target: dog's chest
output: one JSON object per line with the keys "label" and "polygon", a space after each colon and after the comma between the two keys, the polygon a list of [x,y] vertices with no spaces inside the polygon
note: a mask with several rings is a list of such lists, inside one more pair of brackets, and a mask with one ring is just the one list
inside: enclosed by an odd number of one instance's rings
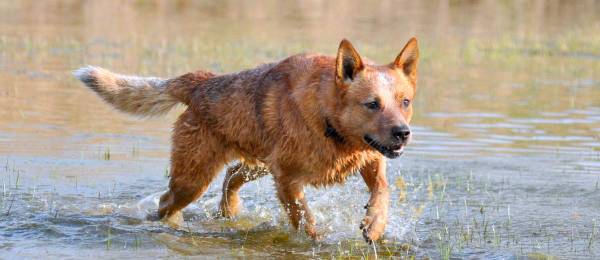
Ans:
{"label": "dog's chest", "polygon": [[353,174],[362,168],[366,163],[375,159],[373,152],[355,152],[353,153],[334,153],[324,154],[316,153],[317,156],[312,157],[308,160],[305,160],[305,166],[307,169],[306,174],[307,172],[310,177],[308,181],[311,185],[318,186],[325,186],[342,183],[346,180],[348,176]]}

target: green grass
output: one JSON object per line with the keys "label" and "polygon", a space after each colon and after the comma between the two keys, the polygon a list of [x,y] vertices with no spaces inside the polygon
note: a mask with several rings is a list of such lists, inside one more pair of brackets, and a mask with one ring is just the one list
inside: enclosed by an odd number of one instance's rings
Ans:
{"label": "green grass", "polygon": [[110,161],[111,157],[110,146],[108,146],[103,153],[103,159],[108,161],[109,159]]}
{"label": "green grass", "polygon": [[106,233],[106,250],[110,250],[112,243],[111,229],[111,225],[110,222],[107,226]]}
{"label": "green grass", "polygon": [[596,241],[597,234],[597,226],[596,219],[594,219],[592,223],[592,226],[591,231],[589,237],[589,241],[587,247],[590,251],[593,249],[594,241]]}

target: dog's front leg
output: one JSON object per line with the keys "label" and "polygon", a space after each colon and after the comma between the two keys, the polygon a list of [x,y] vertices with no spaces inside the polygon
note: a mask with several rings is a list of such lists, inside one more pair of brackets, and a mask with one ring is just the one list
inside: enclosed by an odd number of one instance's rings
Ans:
{"label": "dog's front leg", "polygon": [[377,158],[378,159],[368,163],[360,170],[362,176],[369,189],[371,196],[368,203],[365,207],[367,211],[365,218],[361,222],[360,228],[363,232],[363,236],[368,243],[379,239],[383,233],[387,223],[389,203],[389,193],[388,184],[386,178],[386,167],[384,157]]}
{"label": "dog's front leg", "polygon": [[276,176],[275,180],[277,188],[277,194],[287,214],[292,225],[295,229],[299,229],[302,225],[307,235],[316,240],[318,237],[315,226],[316,222],[314,217],[308,207],[308,205],[304,197],[303,187],[300,183],[292,181],[284,177]]}

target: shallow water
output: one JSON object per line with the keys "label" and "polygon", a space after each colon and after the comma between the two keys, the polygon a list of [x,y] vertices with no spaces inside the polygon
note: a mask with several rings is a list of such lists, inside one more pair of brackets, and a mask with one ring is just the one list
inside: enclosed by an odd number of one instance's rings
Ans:
{"label": "shallow water", "polygon": [[[265,2],[259,5],[244,2],[142,1],[0,1],[0,258],[62,257],[67,258],[95,257],[126,258],[203,256],[240,257],[294,256],[299,258],[347,256],[411,256],[437,258],[544,258],[552,256],[570,259],[596,258],[600,256],[600,7],[595,1],[559,2],[434,1],[365,3],[339,1]],[[275,197],[270,176],[249,184],[242,189],[244,211],[239,218],[229,221],[216,218],[222,175],[205,195],[185,211],[186,226],[177,230],[145,219],[145,215],[156,210],[158,196],[166,189],[170,128],[181,108],[162,118],[140,120],[115,112],[71,77],[70,71],[87,63],[121,72],[168,77],[201,68],[227,73],[309,50],[333,55],[341,38],[348,37],[362,54],[381,63],[390,62],[411,35],[419,36],[422,56],[413,124],[414,140],[402,158],[388,162],[393,201],[385,241],[372,248],[362,242],[358,226],[369,194],[359,177],[352,177],[346,185],[318,191],[308,187],[307,195],[325,237],[317,244],[290,230]]]}

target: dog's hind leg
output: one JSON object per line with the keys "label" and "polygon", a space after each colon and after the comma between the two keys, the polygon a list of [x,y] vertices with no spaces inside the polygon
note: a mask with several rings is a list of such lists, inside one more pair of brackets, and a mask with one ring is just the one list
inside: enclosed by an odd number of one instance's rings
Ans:
{"label": "dog's hind leg", "polygon": [[240,200],[238,194],[238,192],[245,183],[252,181],[269,174],[268,169],[263,166],[250,165],[242,163],[239,163],[227,169],[227,170],[222,189],[223,192],[220,204],[220,211],[222,216],[228,218],[233,217],[239,213],[239,206]]}
{"label": "dog's hind leg", "polygon": [[199,198],[207,189],[211,182],[230,158],[227,147],[217,138],[192,119],[191,113],[185,112],[176,123],[173,138],[173,144],[171,160],[171,173],[169,186],[169,190],[161,196],[158,211],[158,217],[167,222],[178,224],[181,214],[181,210],[189,204]]}

